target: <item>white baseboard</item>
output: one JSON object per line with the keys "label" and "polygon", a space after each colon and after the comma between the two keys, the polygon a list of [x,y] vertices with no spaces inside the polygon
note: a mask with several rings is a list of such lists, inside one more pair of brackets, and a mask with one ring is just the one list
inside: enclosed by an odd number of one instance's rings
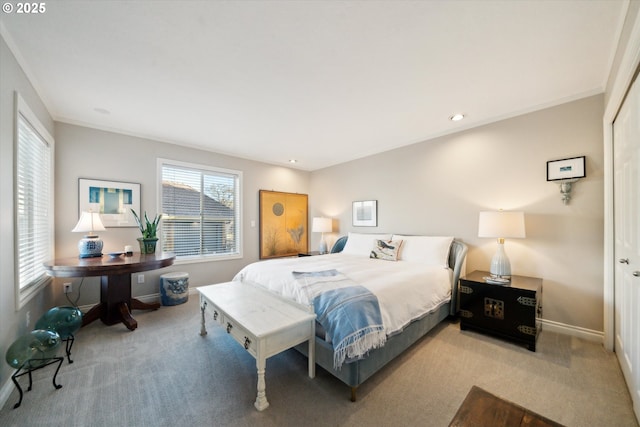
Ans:
{"label": "white baseboard", "polygon": [[602,344],[604,343],[604,333],[602,332],[579,327],[565,324],[562,323],[544,319],[539,320],[543,330],[572,336],[594,342]]}
{"label": "white baseboard", "polygon": [[15,387],[15,386],[11,378],[8,378],[5,382],[0,389],[0,407],[4,407],[11,394]]}

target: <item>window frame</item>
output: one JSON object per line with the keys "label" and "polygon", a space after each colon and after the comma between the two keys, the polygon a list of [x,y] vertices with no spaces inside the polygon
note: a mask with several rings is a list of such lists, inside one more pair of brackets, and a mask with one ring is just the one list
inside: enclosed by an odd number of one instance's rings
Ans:
{"label": "window frame", "polygon": [[23,285],[20,280],[20,250],[18,190],[19,181],[18,177],[20,133],[20,122],[22,117],[43,142],[49,145],[49,175],[48,179],[49,185],[49,197],[47,209],[47,241],[45,259],[40,261],[44,262],[54,257],[55,237],[55,212],[54,208],[55,192],[55,143],[54,139],[17,91],[15,92],[14,101],[14,155],[13,176],[14,182],[13,186],[14,198],[13,220],[14,230],[14,269],[15,299],[16,311],[24,306],[45,287],[53,281],[42,266],[42,272],[33,280]]}
{"label": "window frame", "polygon": [[[237,223],[236,229],[237,237],[237,251],[232,254],[213,254],[186,256],[176,256],[175,264],[184,264],[217,261],[223,261],[243,258],[243,223],[242,206],[244,202],[243,197],[243,172],[241,171],[189,162],[180,161],[164,158],[157,158],[157,212],[163,212],[163,166],[172,166],[199,171],[203,171],[231,175],[236,175],[238,184],[238,196],[237,201],[239,206],[235,208]],[[162,248],[164,244],[164,221],[160,227],[159,240],[160,247]]]}

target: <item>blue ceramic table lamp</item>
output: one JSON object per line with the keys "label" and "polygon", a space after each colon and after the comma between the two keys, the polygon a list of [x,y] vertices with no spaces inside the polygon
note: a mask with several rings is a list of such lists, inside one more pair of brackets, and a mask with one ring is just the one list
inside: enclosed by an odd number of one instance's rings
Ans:
{"label": "blue ceramic table lamp", "polygon": [[103,242],[95,232],[98,231],[104,231],[105,228],[101,221],[99,213],[88,211],[90,212],[82,212],[80,219],[72,232],[83,232],[87,233],[78,243],[79,257],[82,258],[101,257],[102,255]]}

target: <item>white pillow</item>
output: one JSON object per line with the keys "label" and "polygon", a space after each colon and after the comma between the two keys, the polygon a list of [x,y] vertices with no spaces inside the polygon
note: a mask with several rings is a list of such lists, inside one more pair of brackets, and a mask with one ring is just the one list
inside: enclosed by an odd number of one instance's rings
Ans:
{"label": "white pillow", "polygon": [[401,251],[399,258],[403,261],[416,261],[421,262],[427,265],[448,265],[448,257],[453,237],[437,236],[413,236],[393,235],[392,240],[403,240]]}
{"label": "white pillow", "polygon": [[348,232],[348,239],[342,252],[346,254],[362,255],[368,257],[369,256],[375,240],[383,240],[387,241],[391,239],[391,234],[368,234],[354,233]]}

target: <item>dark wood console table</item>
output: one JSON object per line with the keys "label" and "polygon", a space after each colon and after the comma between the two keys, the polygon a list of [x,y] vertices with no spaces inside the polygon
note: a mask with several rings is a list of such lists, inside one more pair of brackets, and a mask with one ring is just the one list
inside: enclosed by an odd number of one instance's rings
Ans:
{"label": "dark wood console table", "polygon": [[83,327],[99,318],[104,324],[111,325],[122,322],[130,330],[136,330],[137,322],[131,315],[131,309],[145,309],[154,310],[160,308],[160,303],[154,303],[148,304],[131,297],[131,277],[133,273],[157,269],[172,265],[175,259],[175,254],[162,252],[162,253],[143,255],[136,253],[127,257],[122,256],[113,258],[106,255],[99,258],[83,258],[73,257],[57,259],[44,263],[45,268],[50,276],[57,277],[78,277],[101,276],[101,285],[100,302],[83,315]]}

